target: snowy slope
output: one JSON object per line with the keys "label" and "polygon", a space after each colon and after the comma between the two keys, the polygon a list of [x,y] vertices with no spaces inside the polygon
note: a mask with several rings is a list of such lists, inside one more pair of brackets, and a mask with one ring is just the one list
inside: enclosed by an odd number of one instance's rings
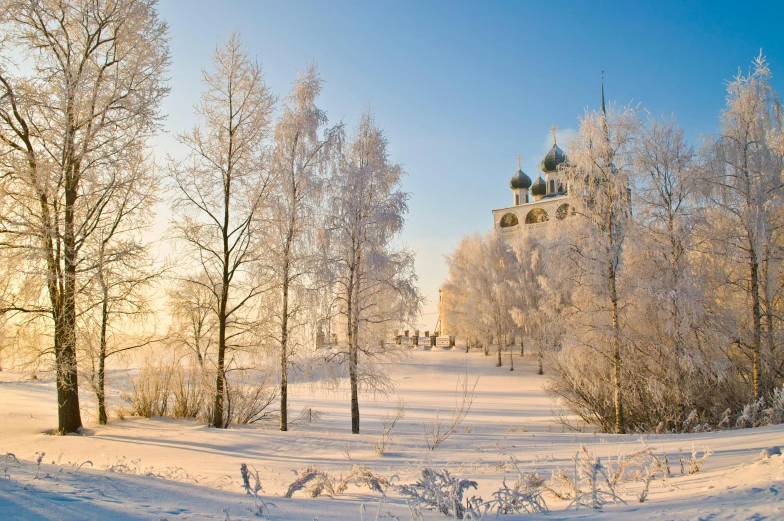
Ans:
{"label": "snowy slope", "polygon": [[[281,498],[298,469],[313,464],[335,476],[346,475],[351,464],[363,464],[386,476],[396,475],[399,483],[413,483],[423,464],[432,464],[479,483],[478,495],[488,498],[505,477],[513,481],[515,474],[509,458],[516,457],[524,471],[537,471],[545,478],[558,467],[568,470],[573,466],[571,458],[583,444],[603,458],[641,447],[640,436],[563,432],[553,417],[553,405],[540,389],[545,378],[535,374],[534,360],[515,358],[516,371],[494,367],[494,358],[475,353],[435,350],[412,352],[409,361],[391,368],[398,386],[393,396],[364,398],[361,404],[362,434],[351,436],[347,395],[302,385],[293,391],[293,418],[305,406],[321,413],[321,420],[281,433],[272,425],[215,430],[197,422],[158,418],[114,420],[107,426],[88,425],[85,436],[53,436],[43,433],[56,424],[55,395],[51,383],[14,381],[15,376],[0,372],[0,437],[0,455],[10,452],[17,457],[0,460],[0,519],[169,519],[227,519],[251,519],[255,500],[241,491],[240,463],[252,465],[260,471],[264,500],[273,502],[272,519],[319,521],[360,519],[360,505],[365,504],[365,519],[392,519],[386,514],[411,519],[403,499],[391,488],[386,504],[380,506],[380,494],[352,486],[342,495],[310,499],[297,492],[292,499]],[[784,463],[780,454],[760,459],[761,449],[784,445],[784,426],[725,432],[646,436],[644,441],[658,453],[666,453],[673,473],[665,485],[655,481],[645,504],[637,503],[638,482],[627,484],[622,496],[627,504],[607,505],[601,513],[585,509],[564,511],[569,502],[547,497],[550,519],[784,519]],[[431,453],[424,442],[423,425],[437,409],[446,416],[454,409],[456,379],[467,372],[471,381],[479,377],[472,410],[457,432]],[[398,396],[406,401],[405,417],[398,423],[389,455],[376,456],[372,445],[378,438],[382,416],[394,410]],[[693,446],[700,455],[707,447],[713,452],[700,472],[681,476],[678,452],[690,454]],[[537,519],[535,515],[503,517],[507,519]],[[39,453],[45,453],[39,470],[35,461]],[[433,512],[426,519],[439,519]]]}

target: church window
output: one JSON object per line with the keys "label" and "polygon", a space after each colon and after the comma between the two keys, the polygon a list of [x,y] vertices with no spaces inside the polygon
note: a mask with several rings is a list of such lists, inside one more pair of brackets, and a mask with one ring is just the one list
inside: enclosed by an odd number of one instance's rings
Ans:
{"label": "church window", "polygon": [[554,193],[555,191],[555,182],[554,180],[550,180],[550,193]]}
{"label": "church window", "polygon": [[517,226],[519,223],[517,215],[513,213],[506,213],[501,219],[499,224],[501,228],[505,228],[510,227]]}
{"label": "church window", "polygon": [[544,222],[549,221],[549,216],[545,210],[541,208],[533,208],[527,215],[525,221],[526,224],[532,224]]}
{"label": "church window", "polygon": [[519,205],[520,203],[520,198],[519,194],[515,194],[515,205]]}

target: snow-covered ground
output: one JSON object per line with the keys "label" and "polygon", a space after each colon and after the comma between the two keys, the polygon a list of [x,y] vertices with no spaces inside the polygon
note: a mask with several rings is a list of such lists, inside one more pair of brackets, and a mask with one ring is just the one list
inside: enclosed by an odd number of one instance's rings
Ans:
{"label": "snow-covered ground", "polygon": [[[351,435],[347,395],[303,385],[292,391],[292,418],[307,406],[320,413],[317,421],[295,425],[288,433],[278,432],[272,424],[216,430],[197,422],[157,418],[112,419],[107,427],[89,423],[84,436],[54,436],[44,433],[56,425],[55,395],[51,382],[21,381],[13,374],[0,373],[0,509],[0,519],[109,519],[114,520],[253,519],[254,499],[241,489],[240,463],[246,463],[259,471],[265,501],[272,503],[273,520],[342,520],[363,519],[412,519],[405,502],[392,486],[383,505],[379,493],[351,486],[341,495],[311,499],[298,492],[290,500],[282,497],[298,470],[312,464],[334,476],[346,475],[351,464],[367,465],[383,476],[397,476],[395,484],[413,483],[424,465],[448,468],[454,475],[478,481],[477,495],[489,498],[506,477],[510,484],[517,475],[509,459],[514,456],[524,472],[536,471],[546,479],[555,468],[573,469],[572,457],[583,444],[603,458],[642,447],[640,436],[563,432],[553,415],[555,405],[542,392],[544,377],[536,375],[535,359],[515,357],[515,371],[495,367],[495,359],[477,352],[412,350],[409,360],[390,368],[397,386],[393,394],[383,397],[364,397],[361,403],[362,435]],[[655,480],[645,503],[637,502],[640,483],[627,483],[621,496],[627,504],[608,504],[600,513],[586,508],[565,510],[569,502],[547,496],[548,514],[502,516],[507,519],[751,519],[784,519],[784,462],[781,455],[760,458],[762,449],[784,445],[784,426],[711,433],[644,436],[644,442],[659,454],[666,453],[673,473],[665,484]],[[454,409],[456,381],[467,372],[472,383],[479,376],[473,408],[457,431],[433,452],[426,445],[423,426],[437,409],[445,417]],[[381,417],[394,411],[399,397],[405,401],[405,416],[395,427],[392,446],[384,457],[376,455],[373,448],[381,429]],[[713,453],[698,474],[680,474],[678,450],[690,455],[693,447],[701,454],[707,446]],[[430,511],[425,519],[447,519]],[[39,469],[35,459],[44,452]]]}

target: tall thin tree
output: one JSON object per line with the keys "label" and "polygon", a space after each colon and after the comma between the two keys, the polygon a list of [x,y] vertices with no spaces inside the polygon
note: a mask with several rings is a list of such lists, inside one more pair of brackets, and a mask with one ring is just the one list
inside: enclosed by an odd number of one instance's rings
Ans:
{"label": "tall thin tree", "polygon": [[178,135],[178,141],[188,149],[187,157],[181,161],[170,160],[170,174],[177,195],[173,208],[177,218],[172,225],[175,238],[189,256],[182,263],[193,277],[188,282],[203,287],[211,296],[217,324],[214,397],[212,425],[221,429],[228,425],[224,407],[227,384],[227,352],[247,342],[247,336],[257,325],[257,318],[252,310],[266,286],[258,271],[265,252],[263,219],[268,218],[267,204],[273,177],[267,144],[275,99],[264,82],[261,65],[249,56],[237,33],[231,33],[224,44],[216,46],[212,59],[212,70],[202,72],[206,88],[195,110],[203,126],[196,126],[190,132]]}

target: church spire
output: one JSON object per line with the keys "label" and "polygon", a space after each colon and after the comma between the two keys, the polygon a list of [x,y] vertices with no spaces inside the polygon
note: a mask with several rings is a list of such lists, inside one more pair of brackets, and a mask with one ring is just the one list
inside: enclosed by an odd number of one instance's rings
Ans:
{"label": "church spire", "polygon": [[550,129],[551,132],[553,136],[553,142],[555,146],[557,144],[556,137],[556,133],[558,129],[558,127],[554,124],[553,124]]}

